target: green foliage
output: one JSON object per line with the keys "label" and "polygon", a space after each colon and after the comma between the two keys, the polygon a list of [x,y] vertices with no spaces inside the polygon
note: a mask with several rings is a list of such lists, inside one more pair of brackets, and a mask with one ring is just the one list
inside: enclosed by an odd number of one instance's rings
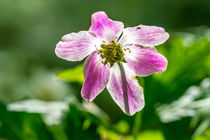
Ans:
{"label": "green foliage", "polygon": [[[0,116],[0,139],[13,140],[68,140],[95,139],[116,140],[120,139],[127,140],[210,140],[209,107],[206,103],[209,97],[209,91],[202,87],[203,80],[210,76],[210,29],[204,26],[210,26],[210,0],[155,0],[108,0],[104,1],[90,0],[78,0],[74,1],[66,0],[49,1],[37,0],[0,0]],[[104,10],[112,19],[124,21],[125,27],[141,24],[163,26],[170,34],[170,39],[164,44],[157,47],[158,51],[168,58],[168,68],[164,73],[142,78],[137,77],[141,86],[143,86],[146,104],[144,109],[139,113],[131,117],[124,114],[114,102],[106,90],[105,90],[94,100],[95,104],[88,109],[88,105],[92,105],[92,103],[83,103],[80,94],[81,87],[84,81],[82,62],[69,62],[57,58],[54,52],[55,46],[60,39],[62,35],[72,32],[77,32],[81,30],[88,30],[90,23],[90,16],[94,11]],[[179,99],[185,97],[189,100],[188,91],[192,86],[200,90],[201,96],[190,101],[190,103],[183,106],[184,101]],[[161,114],[159,112],[164,111],[166,108],[173,113],[171,121],[163,121]],[[23,110],[15,108],[11,109],[11,105],[21,105]],[[67,69],[56,74],[57,78],[53,77],[57,69]],[[66,109],[58,108],[59,104],[66,104]],[[39,100],[33,104],[26,104],[32,100]],[[189,110],[194,112],[194,114],[186,115]],[[78,96],[78,101],[73,100]],[[54,102],[59,103],[54,105]]]}
{"label": "green foliage", "polygon": [[80,65],[74,68],[68,69],[57,73],[56,75],[57,77],[70,82],[76,82],[82,84],[84,81],[83,71],[83,67],[84,66]]}
{"label": "green foliage", "polygon": [[149,130],[145,131],[141,133],[139,133],[138,140],[152,140],[150,139],[155,140],[164,140],[164,138],[162,132],[157,130]]}
{"label": "green foliage", "polygon": [[65,131],[69,138],[69,139],[78,140],[84,139],[91,140],[98,140],[100,137],[98,133],[96,133],[97,127],[101,124],[96,122],[98,121],[100,122],[98,118],[96,118],[93,116],[84,111],[82,111],[75,106],[74,105],[70,105],[70,111],[66,116],[66,118],[64,122]]}
{"label": "green foliage", "polygon": [[210,44],[209,35],[206,37],[204,33],[192,34],[195,37],[188,43],[184,43],[189,36],[184,33],[180,34],[176,34],[174,38],[172,37],[170,43],[157,47],[161,53],[162,53],[167,57],[168,61],[168,67],[166,72],[148,77],[144,78],[144,82],[145,88],[144,87],[146,104],[143,114],[143,118],[146,121],[143,121],[143,125],[153,125],[159,122],[159,119],[155,112],[155,107],[159,104],[170,102],[176,99],[182,95],[186,91],[189,86],[199,84],[203,78],[210,76],[209,73],[210,69],[207,67],[206,63],[209,59],[210,52],[209,45]]}
{"label": "green foliage", "polygon": [[39,140],[41,139],[52,140],[54,139],[51,133],[48,129],[46,125],[39,114],[31,114],[24,112],[15,112],[7,111],[4,105],[1,104],[0,107],[0,137],[4,137],[10,140]]}
{"label": "green foliage", "polygon": [[[187,116],[180,120],[176,120],[175,122],[161,122],[159,117],[156,113],[156,109],[160,104],[167,103],[173,101],[182,95],[191,85],[198,84],[203,79],[210,76],[210,68],[208,63],[209,59],[210,49],[208,49],[210,42],[208,32],[209,30],[206,31],[202,28],[198,28],[196,33],[177,33],[171,39],[167,44],[157,47],[161,53],[162,53],[167,57],[168,61],[168,67],[166,72],[152,76],[144,78],[138,78],[140,83],[140,84],[144,86],[146,105],[143,111],[141,116],[136,115],[136,118],[134,122],[134,127],[132,132],[129,124],[125,122],[126,118],[120,121],[117,125],[113,125],[113,129],[101,126],[99,128],[99,133],[102,137],[106,137],[110,139],[116,139],[121,137],[134,139],[132,138],[138,139],[140,134],[138,133],[140,129],[151,127],[160,126],[164,136],[167,139],[177,139],[177,138],[185,140],[192,138],[195,130],[197,131],[201,129],[204,124],[191,126],[191,116]],[[77,66],[76,68],[70,69],[57,73],[58,77],[71,82],[77,82],[81,84],[83,83],[82,70],[82,66]],[[77,124],[78,129],[83,130],[82,124]],[[161,135],[157,134],[159,138],[155,139],[163,139],[162,132]],[[89,121],[80,120],[79,122],[85,122],[86,125]],[[203,133],[205,129],[202,130],[199,135]],[[176,137],[174,137],[174,131],[176,131]],[[133,137],[128,135],[134,133]],[[173,111],[177,114],[180,111]],[[205,128],[210,124],[206,123]],[[139,123],[143,123],[142,124],[139,128],[139,124]],[[147,139],[147,134],[144,139]],[[76,77],[82,77],[82,78],[74,78]]]}
{"label": "green foliage", "polygon": [[[26,104],[25,107],[32,106],[30,110],[25,110],[9,109],[12,105],[0,105],[0,137],[10,140],[16,139],[21,140],[30,139],[34,140],[43,139],[53,139],[57,140],[61,138],[65,140],[71,139],[75,140],[86,139],[99,139],[101,138],[113,140],[122,138],[126,140],[143,140],[154,139],[161,140],[165,139],[176,140],[176,139],[185,140],[192,139],[199,140],[208,139],[209,135],[208,131],[209,123],[209,114],[205,107],[195,108],[198,113],[194,116],[188,115],[181,117],[178,113],[184,108],[179,108],[183,102],[178,103],[179,102],[178,98],[189,91],[187,89],[193,85],[197,85],[206,77],[210,77],[209,57],[210,51],[208,47],[210,44],[209,35],[207,34],[208,30],[204,32],[202,28],[200,28],[198,33],[192,33],[189,35],[185,33],[174,33],[175,37],[172,37],[167,44],[157,47],[161,53],[162,53],[168,58],[168,67],[166,72],[143,78],[138,78],[139,83],[144,87],[144,91],[146,103],[144,110],[133,117],[129,117],[122,113],[118,118],[116,112],[121,112],[119,108],[111,107],[114,105],[109,105],[111,108],[113,113],[107,112],[108,115],[101,110],[106,106],[102,105],[105,97],[107,103],[115,103],[107,96],[101,95],[96,99],[96,103],[101,108],[96,109],[94,106],[88,108],[89,103],[84,104],[74,99],[74,95],[69,96],[70,102],[68,99],[64,101],[69,107],[69,109],[63,112],[59,120],[52,124],[46,121],[46,117],[50,117],[52,120],[53,115],[49,112],[59,110],[59,107],[52,110],[48,108],[44,113],[40,111],[32,111],[33,106],[40,107],[54,105],[49,102],[49,104],[36,102],[33,104]],[[71,83],[77,83],[80,89],[83,82],[83,65],[79,65],[76,67],[59,72],[55,75],[59,78],[63,79]],[[49,88],[54,89],[51,86],[55,87],[57,84],[49,86],[43,86],[45,80],[50,74],[45,70],[39,70],[32,74],[33,79],[30,85],[31,89],[35,84],[39,89],[43,89],[43,93],[48,93],[55,92],[55,90],[44,90]],[[160,114],[155,112],[164,111],[164,108],[160,108],[160,105],[172,102],[177,102],[177,111],[173,111],[173,117],[178,116],[180,117],[174,121],[170,122],[163,121]],[[205,95],[196,99],[195,103],[202,99],[205,100],[209,97],[209,89],[200,88],[199,91]],[[114,123],[109,119],[115,117],[119,120]],[[58,87],[63,87],[60,82]],[[108,95],[107,91],[104,91],[104,94]],[[66,92],[70,90],[65,87]],[[200,84],[205,87],[206,87],[206,84]],[[41,83],[36,79],[41,79]],[[190,99],[188,95],[185,99]],[[170,107],[169,103],[166,107]],[[192,106],[191,104],[185,106]],[[28,102],[22,102],[23,104]]]}
{"label": "green foliage", "polygon": [[[69,102],[69,111],[62,112],[64,115],[61,122],[58,125],[57,123],[53,124],[49,123],[46,119],[44,121],[43,118],[49,117],[53,118],[53,112],[56,116],[56,110],[52,110],[50,109],[53,104],[45,104],[49,107],[44,112],[41,110],[45,109],[39,105],[41,104],[38,101],[32,104],[35,105],[29,110],[24,104],[29,105],[30,101],[11,105],[14,107],[9,106],[11,111],[7,111],[7,108],[1,104],[0,109],[0,137],[6,138],[10,140],[26,140],[30,139],[31,140],[48,139],[52,140],[55,139],[60,140],[61,138],[65,140],[66,139],[73,139],[77,140],[84,139],[97,140],[101,137],[97,132],[97,128],[100,126],[107,127],[106,120],[103,120],[98,116],[85,110],[80,103],[76,101],[71,99],[71,102]],[[35,109],[37,105],[40,110]],[[46,116],[48,112],[50,115]],[[15,111],[15,107],[17,111]]]}

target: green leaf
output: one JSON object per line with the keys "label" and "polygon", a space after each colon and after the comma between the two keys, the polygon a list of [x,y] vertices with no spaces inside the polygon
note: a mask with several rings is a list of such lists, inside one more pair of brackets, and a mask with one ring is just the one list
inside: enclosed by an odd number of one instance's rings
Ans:
{"label": "green leaf", "polygon": [[164,138],[162,132],[159,130],[146,130],[139,133],[138,133],[137,137],[135,137],[132,135],[125,135],[127,136],[121,135],[119,134],[114,131],[109,130],[102,127],[101,128],[100,126],[99,131],[103,137],[104,139],[113,140],[123,139],[124,140],[164,140]]}
{"label": "green leaf", "polygon": [[100,136],[97,130],[99,126],[103,125],[103,121],[97,116],[91,113],[86,111],[80,104],[75,102],[76,103],[70,103],[69,108],[70,111],[68,112],[67,113],[64,119],[64,129],[69,139],[76,140],[83,140],[81,139],[90,140],[96,140],[100,139]]}
{"label": "green leaf", "polygon": [[164,140],[164,138],[162,132],[158,130],[147,130],[145,131],[144,131],[138,134],[140,135],[138,137],[137,140]]}
{"label": "green leaf", "polygon": [[[205,77],[210,77],[209,73],[210,69],[208,61],[209,61],[209,56],[210,52],[209,45],[210,47],[210,42],[209,38],[202,34],[192,34],[193,37],[189,40],[189,34],[183,33],[174,34],[167,43],[158,47],[157,48],[160,53],[167,57],[168,63],[167,71],[160,74],[155,74],[151,76],[144,78],[144,93],[145,97],[146,105],[143,111],[142,118],[142,128],[152,127],[158,125],[160,125],[160,121],[159,117],[155,112],[155,110],[159,105],[171,102],[183,95],[186,90],[192,85],[196,85],[200,83]],[[169,129],[165,131],[170,135],[169,137],[173,138],[174,130]],[[188,137],[194,133],[186,129],[183,130]],[[190,122],[186,120],[180,124],[186,124],[182,127],[188,127]],[[181,128],[177,130],[177,135],[182,135]],[[173,124],[172,123],[173,127],[179,126],[179,122]],[[164,129],[167,129],[165,126]],[[163,134],[166,135],[166,133]]]}
{"label": "green leaf", "polygon": [[19,140],[38,140],[42,139],[49,140],[54,140],[54,138],[50,131],[49,131],[42,118],[39,114],[33,113],[19,112],[11,111],[7,111],[5,106],[1,104],[0,105],[0,123],[1,121],[0,130],[0,137],[3,137],[9,140],[14,140],[12,139]]}
{"label": "green leaf", "polygon": [[81,85],[84,81],[83,70],[83,65],[79,65],[79,66],[65,70],[62,71],[57,73],[56,74],[57,77],[67,81],[70,82],[74,82],[81,83]]}

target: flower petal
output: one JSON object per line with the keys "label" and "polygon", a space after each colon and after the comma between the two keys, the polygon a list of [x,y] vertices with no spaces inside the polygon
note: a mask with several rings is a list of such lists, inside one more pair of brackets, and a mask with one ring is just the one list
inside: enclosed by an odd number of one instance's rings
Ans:
{"label": "flower petal", "polygon": [[123,23],[118,21],[114,21],[108,18],[108,17],[105,12],[97,12],[92,15],[92,19],[91,21],[92,23],[90,28],[89,29],[90,32],[94,33],[97,37],[102,38],[106,41],[111,42],[112,40],[116,40],[120,35],[122,32],[124,28],[124,27]]}
{"label": "flower petal", "polygon": [[166,70],[167,66],[167,60],[163,55],[159,54],[155,48],[150,48],[140,47],[130,46],[129,48],[131,52],[130,53],[126,51],[125,58],[130,69],[131,68],[137,75],[142,76],[146,76],[154,73],[158,73],[163,72]]}
{"label": "flower petal", "polygon": [[119,65],[115,63],[113,67],[111,68],[110,73],[110,77],[109,81],[107,85],[107,88],[111,95],[113,99],[117,104],[126,114],[131,115],[132,115],[141,110],[144,106],[144,99],[143,90],[138,83],[138,82],[134,75],[134,72],[129,69],[127,65],[127,64],[124,63]]}
{"label": "flower petal", "polygon": [[87,101],[91,101],[104,89],[107,84],[109,77],[110,68],[108,64],[106,65],[105,66],[102,62],[102,60],[99,54],[96,53],[98,52],[93,52],[86,60],[84,64],[84,72],[85,80],[82,89],[81,93],[83,98],[87,100]]}
{"label": "flower petal", "polygon": [[122,38],[120,40],[121,43],[124,44],[134,44],[146,47],[153,47],[159,45],[163,43],[169,38],[169,34],[166,32],[165,31],[162,27],[152,26],[138,25],[140,26],[133,27],[129,27],[124,30]]}
{"label": "flower petal", "polygon": [[57,56],[63,59],[70,61],[79,61],[83,59],[97,49],[94,47],[96,43],[96,38],[92,36],[92,35],[87,32],[89,31],[82,31],[77,33],[72,33],[65,35],[62,37],[62,41],[59,42],[56,46],[55,52]]}

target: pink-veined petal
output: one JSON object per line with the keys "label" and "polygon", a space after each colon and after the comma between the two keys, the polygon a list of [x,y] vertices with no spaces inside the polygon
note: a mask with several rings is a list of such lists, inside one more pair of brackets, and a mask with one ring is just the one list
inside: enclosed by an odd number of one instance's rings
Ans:
{"label": "pink-veined petal", "polygon": [[150,75],[154,73],[160,73],[165,71],[167,67],[168,62],[166,58],[162,55],[154,48],[138,47],[134,46],[130,46],[129,48],[131,52],[130,53],[126,51],[125,58],[130,69],[132,69],[137,75],[142,76],[146,76]]}
{"label": "pink-veined petal", "polygon": [[62,37],[62,41],[58,42],[58,43],[56,46],[55,52],[57,56],[63,59],[70,61],[79,61],[83,59],[94,51],[96,50],[96,46],[95,46],[97,42],[96,41],[97,39],[89,33],[87,32],[89,31],[81,31],[77,33],[72,33],[65,35]]}
{"label": "pink-veined petal", "polygon": [[146,47],[153,47],[159,45],[163,43],[169,38],[169,34],[166,32],[165,32],[164,28],[155,26],[150,26],[140,25],[135,27],[131,27],[125,28],[124,32],[123,30],[123,35],[120,41],[123,44],[134,44]]}
{"label": "pink-veined petal", "polygon": [[119,39],[118,38],[122,32],[124,28],[124,27],[123,23],[118,21],[114,21],[108,18],[108,17],[105,12],[100,11],[102,12],[97,12],[93,14],[92,13],[91,26],[89,29],[89,31],[93,33],[98,37],[104,39],[106,41],[111,42],[113,40]]}
{"label": "pink-veined petal", "polygon": [[104,89],[107,84],[109,78],[109,74],[110,70],[109,64],[105,65],[102,62],[102,60],[99,54],[96,53],[98,52],[93,52],[86,60],[84,64],[84,72],[85,80],[82,89],[81,93],[83,98],[90,102],[91,101]]}
{"label": "pink-veined petal", "polygon": [[135,77],[135,73],[129,69],[126,63],[120,64],[115,63],[113,67],[110,70],[110,76],[109,81],[107,85],[107,89],[112,97],[113,99],[117,104],[123,111],[124,112],[129,115],[132,115],[141,110],[144,106],[144,99],[143,90],[140,86],[136,78]]}

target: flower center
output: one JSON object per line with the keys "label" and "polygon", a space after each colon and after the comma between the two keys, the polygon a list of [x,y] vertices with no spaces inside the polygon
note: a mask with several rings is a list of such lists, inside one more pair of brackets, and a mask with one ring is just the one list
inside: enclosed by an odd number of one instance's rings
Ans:
{"label": "flower center", "polygon": [[103,64],[106,65],[108,63],[110,63],[111,68],[113,66],[115,62],[119,63],[121,62],[125,62],[126,64],[126,61],[124,57],[125,54],[124,53],[122,47],[122,46],[119,42],[118,44],[114,41],[113,41],[109,44],[101,44],[101,50],[100,48],[99,53],[101,57],[102,58],[104,59]]}

